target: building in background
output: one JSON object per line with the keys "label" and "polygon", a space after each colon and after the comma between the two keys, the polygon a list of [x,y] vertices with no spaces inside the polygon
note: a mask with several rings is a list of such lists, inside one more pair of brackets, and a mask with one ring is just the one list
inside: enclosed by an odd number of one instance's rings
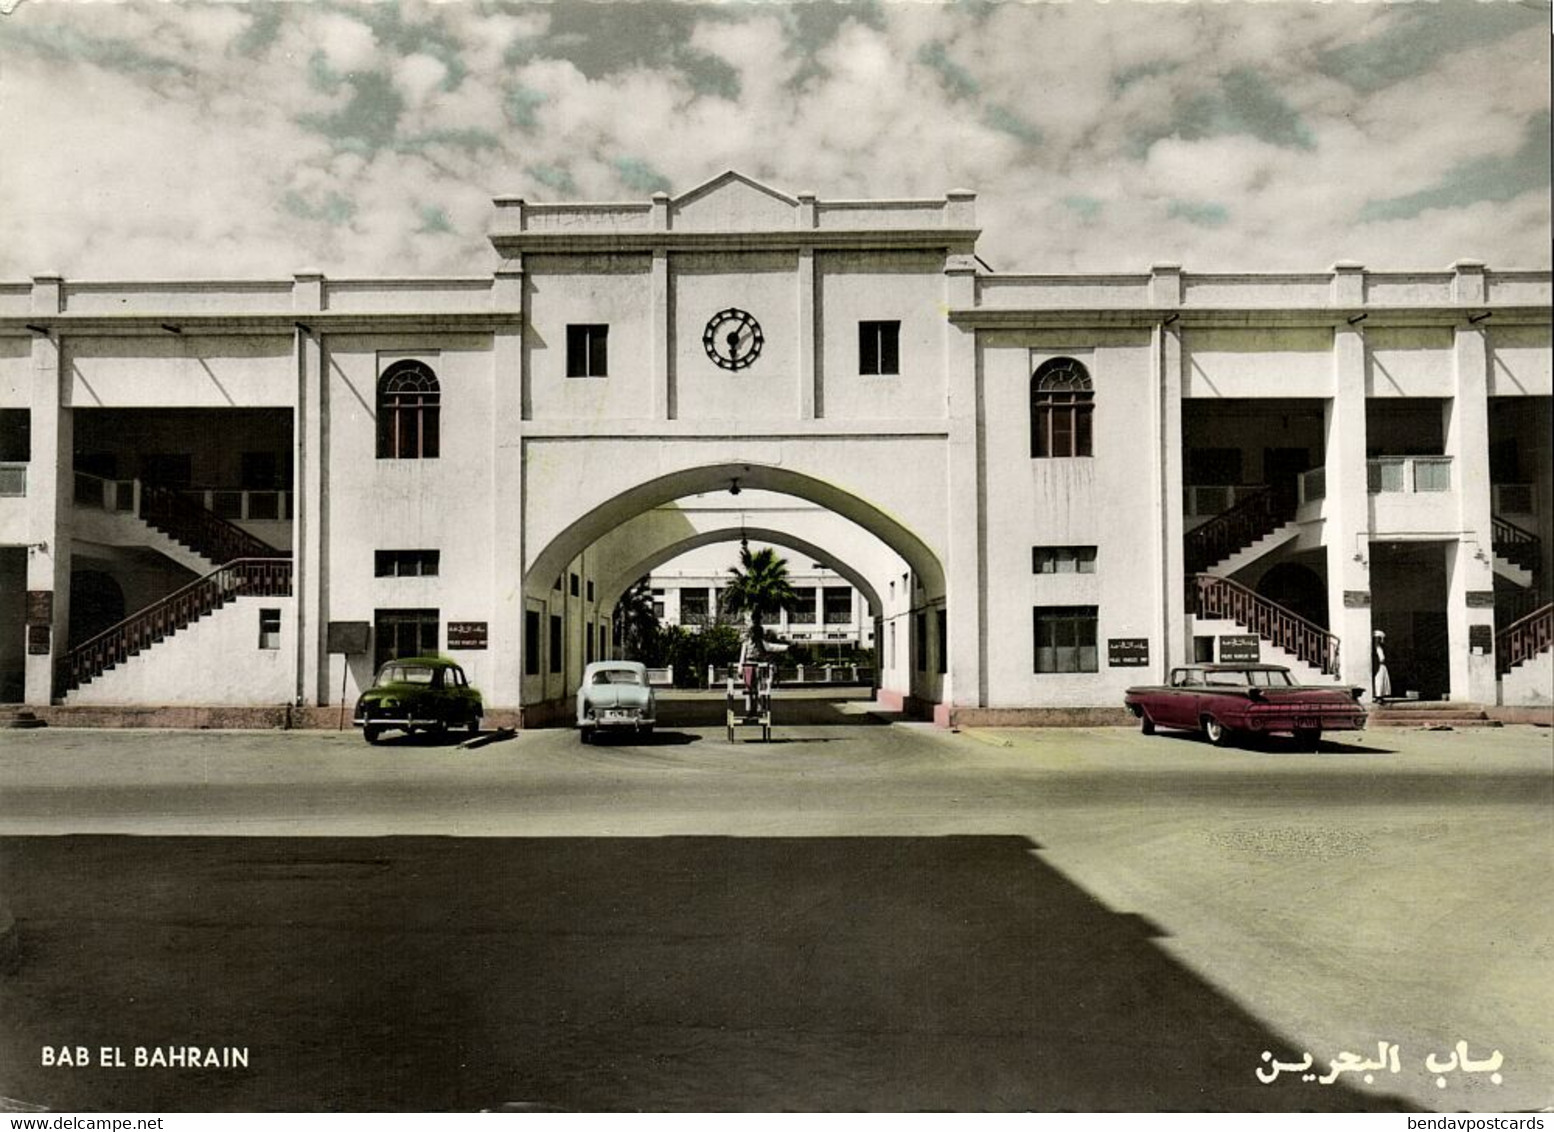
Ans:
{"label": "building in background", "polygon": [[[1132,273],[992,274],[978,257],[974,194],[926,200],[818,200],[728,173],[684,194],[622,204],[495,201],[495,270],[463,278],[169,282],[36,279],[0,284],[0,698],[84,712],[139,705],[318,710],[352,699],[386,657],[441,650],[464,664],[492,708],[539,720],[563,714],[585,663],[610,653],[612,607],[628,585],[685,553],[748,536],[845,579],[848,629],[874,635],[881,697],[942,721],[1120,704],[1123,690],[1193,658],[1286,662],[1305,680],[1370,686],[1373,632],[1384,631],[1394,693],[1488,704],[1549,703],[1554,476],[1551,472],[1550,274],[1460,262],[1436,272],[1386,273],[1347,263],[1305,273],[1195,274],[1165,263]],[[842,583],[814,578],[816,633],[843,613]],[[729,509],[761,499],[773,504],[758,521]]]}

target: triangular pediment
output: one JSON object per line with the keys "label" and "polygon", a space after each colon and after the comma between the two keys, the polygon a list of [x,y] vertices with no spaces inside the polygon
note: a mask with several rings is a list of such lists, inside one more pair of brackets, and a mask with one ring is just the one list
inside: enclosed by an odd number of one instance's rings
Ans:
{"label": "triangular pediment", "polygon": [[741,231],[793,228],[798,200],[735,171],[729,170],[670,200],[671,226],[677,229],[710,229]]}

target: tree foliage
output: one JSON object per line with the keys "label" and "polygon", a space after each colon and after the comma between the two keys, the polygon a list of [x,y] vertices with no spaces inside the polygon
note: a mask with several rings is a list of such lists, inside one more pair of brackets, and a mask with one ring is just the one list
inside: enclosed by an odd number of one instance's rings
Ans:
{"label": "tree foliage", "polygon": [[799,598],[789,582],[787,561],[769,547],[752,552],[747,543],[741,543],[740,566],[730,568],[730,580],[723,592],[723,606],[728,612],[748,615],[750,620],[749,640],[759,652],[765,649],[764,621],[784,610],[791,610],[799,604]]}

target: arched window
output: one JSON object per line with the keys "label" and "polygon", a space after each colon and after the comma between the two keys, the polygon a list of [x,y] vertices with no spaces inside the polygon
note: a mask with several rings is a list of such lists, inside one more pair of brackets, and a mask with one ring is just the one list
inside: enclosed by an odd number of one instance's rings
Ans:
{"label": "arched window", "polygon": [[380,378],[378,385],[378,458],[401,459],[437,458],[440,451],[440,391],[436,376],[428,366],[418,361],[400,361],[389,367]]}
{"label": "arched window", "polygon": [[1061,357],[1046,361],[1036,370],[1031,380],[1031,453],[1033,458],[1092,456],[1092,439],[1093,388],[1090,377],[1084,366],[1073,358]]}

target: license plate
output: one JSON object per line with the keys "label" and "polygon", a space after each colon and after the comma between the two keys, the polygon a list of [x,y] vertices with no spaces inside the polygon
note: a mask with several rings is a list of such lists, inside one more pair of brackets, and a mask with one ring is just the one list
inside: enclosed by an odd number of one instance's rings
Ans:
{"label": "license plate", "polygon": [[1320,729],[1321,725],[1321,718],[1313,717],[1301,717],[1296,720],[1295,727],[1302,729]]}
{"label": "license plate", "polygon": [[629,722],[632,718],[631,713],[624,711],[616,711],[606,710],[603,717],[605,722]]}

